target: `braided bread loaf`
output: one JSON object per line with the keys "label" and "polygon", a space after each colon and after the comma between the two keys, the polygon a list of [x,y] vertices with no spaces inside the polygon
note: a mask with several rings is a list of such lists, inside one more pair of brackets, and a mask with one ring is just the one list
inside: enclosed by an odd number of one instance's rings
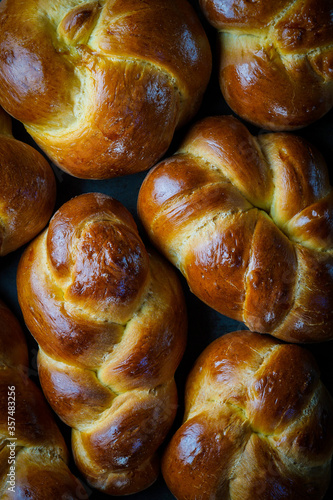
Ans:
{"label": "braided bread loaf", "polygon": [[210,306],[225,315],[244,322],[253,331],[268,333],[285,340],[295,342],[323,341],[333,338],[333,195],[326,166],[321,156],[302,139],[288,134],[267,134],[254,138],[240,122],[232,117],[211,117],[203,120],[193,127],[176,155],[162,162],[149,172],[140,190],[138,204],[140,217],[154,244],[181,270],[194,294]]}
{"label": "braided bread loaf", "polygon": [[52,214],[56,193],[56,185],[52,169],[44,158],[37,150],[13,137],[11,131],[11,119],[0,107],[0,176],[1,180],[0,199],[0,256],[5,255],[29,241],[39,233],[47,223]]}
{"label": "braided bread loaf", "polygon": [[90,178],[106,178],[145,170],[156,163],[170,145],[175,129],[195,114],[209,79],[211,68],[211,51],[206,35],[192,7],[184,0],[108,0],[104,1],[64,0],[57,2],[50,0],[3,0],[0,4],[0,104],[11,114],[23,123],[36,142],[59,167],[77,177]]}
{"label": "braided bread loaf", "polygon": [[305,126],[318,119],[333,107],[333,2],[329,0],[258,0],[254,1],[234,0],[199,0],[204,13],[210,22],[219,32],[220,58],[219,79],[222,92],[228,104],[237,114],[261,127],[274,130],[289,130]]}
{"label": "braided bread loaf", "polygon": [[2,500],[21,500],[25,499],[36,500],[83,499],[88,497],[79,481],[73,476],[67,466],[68,454],[64,441],[52,417],[49,409],[41,393],[27,376],[28,366],[28,353],[23,333],[18,322],[11,312],[0,302],[0,445],[0,496]]}
{"label": "braided bread loaf", "polygon": [[271,337],[245,331],[224,335],[215,341],[201,354],[188,379],[186,389],[186,404],[184,422],[170,442],[163,458],[162,469],[164,477],[169,487],[178,500],[274,500],[321,500],[330,482],[330,466],[333,450],[333,400],[320,380],[318,369],[310,353],[300,346],[280,343]]}
{"label": "braided bread loaf", "polygon": [[186,318],[185,305],[180,284],[172,269],[156,254],[148,254],[139,236],[132,216],[120,203],[103,194],[84,194],[67,202],[52,218],[48,229],[29,246],[23,255],[18,268],[18,296],[27,326],[39,344],[39,374],[42,387],[51,405],[62,420],[72,427],[72,444],[76,463],[91,485],[110,494],[128,494],[144,489],[155,480],[158,470],[155,452],[164,439],[175,416],[177,401],[174,373],[185,348]]}

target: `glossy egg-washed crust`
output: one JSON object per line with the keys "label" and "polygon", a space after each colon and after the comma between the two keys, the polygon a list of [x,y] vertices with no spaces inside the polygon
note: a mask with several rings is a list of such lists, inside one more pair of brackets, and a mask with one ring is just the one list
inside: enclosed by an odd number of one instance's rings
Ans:
{"label": "glossy egg-washed crust", "polygon": [[75,176],[86,178],[106,178],[141,171],[150,167],[160,158],[169,146],[176,128],[188,120],[197,110],[211,73],[211,51],[206,35],[193,9],[186,0],[104,0],[87,2],[70,0],[53,1],[39,0],[2,0],[0,4],[0,104],[12,115],[23,123],[36,142],[58,166]]}
{"label": "glossy egg-washed crust", "polygon": [[53,172],[47,161],[37,150],[13,137],[11,127],[11,119],[0,107],[0,178],[1,182],[0,197],[0,257],[15,250],[35,237],[45,226],[51,217],[55,202],[56,192],[56,185]]}
{"label": "glossy egg-washed crust", "polygon": [[247,331],[239,331],[222,336],[207,347],[197,361],[187,381],[184,422],[172,438],[163,459],[162,470],[168,486],[178,500],[286,500],[322,500],[330,480],[330,468],[333,449],[333,400],[321,381],[317,366],[311,354],[305,348],[292,344],[282,344],[271,337]]}
{"label": "glossy egg-washed crust", "polygon": [[[22,500],[26,499],[43,500],[58,500],[62,498],[73,500],[89,498],[79,481],[74,477],[67,466],[68,452],[63,438],[52,417],[51,412],[41,392],[28,377],[28,352],[24,336],[18,321],[4,304],[0,301],[0,497],[4,500]],[[14,447],[9,447],[14,442]]]}
{"label": "glossy egg-washed crust", "polygon": [[321,155],[303,139],[286,133],[265,134],[254,138],[239,121],[232,117],[210,117],[199,122],[190,131],[177,153],[159,164],[150,171],[143,183],[139,193],[138,210],[142,221],[152,241],[185,276],[192,291],[203,301],[223,314],[243,322],[253,331],[270,334],[290,342],[316,342],[333,338],[333,193],[329,181],[327,167]]}
{"label": "glossy egg-washed crust", "polygon": [[321,117],[333,107],[333,3],[329,0],[259,0],[255,1],[237,0],[199,0],[204,13],[210,22],[219,31],[220,59],[220,86],[226,100],[232,109],[239,115],[258,126],[273,130],[290,130],[308,125]]}
{"label": "glossy egg-washed crust", "polygon": [[110,494],[129,494],[144,489],[156,479],[158,472],[157,451],[173,421],[177,406],[177,396],[174,373],[183,353],[186,334],[186,309],[180,283],[171,266],[155,253],[148,254],[139,236],[132,216],[120,203],[107,196],[95,193],[82,195],[67,202],[53,217],[47,230],[29,245],[19,263],[17,284],[19,300],[27,326],[39,344],[39,374],[42,387],[52,407],[64,422],[72,427],[72,445],[76,463],[91,485]]}

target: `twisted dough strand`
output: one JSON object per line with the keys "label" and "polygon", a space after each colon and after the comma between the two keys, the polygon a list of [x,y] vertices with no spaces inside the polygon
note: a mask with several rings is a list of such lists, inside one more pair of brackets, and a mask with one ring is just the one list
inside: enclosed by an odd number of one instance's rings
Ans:
{"label": "twisted dough strand", "polygon": [[281,0],[268,3],[264,0],[249,2],[230,0],[199,0],[208,21],[219,30],[220,58],[219,79],[222,92],[229,105],[240,116],[261,127],[273,130],[290,130],[305,126],[317,120],[331,109],[333,104],[333,43],[332,2],[324,0]]}
{"label": "twisted dough strand", "polygon": [[0,174],[1,182],[0,205],[0,257],[15,250],[32,239],[44,228],[51,216],[54,206],[56,194],[56,184],[52,169],[44,158],[37,150],[13,137],[11,119],[0,106]]}
{"label": "twisted dough strand", "polygon": [[333,311],[332,303],[333,229],[332,223],[333,197],[326,166],[321,156],[302,139],[286,134],[269,134],[254,138],[240,122],[231,117],[212,117],[202,121],[192,128],[176,155],[160,163],[147,176],[139,192],[138,211],[147,231],[153,242],[185,276],[193,292],[206,303],[223,314],[244,322],[251,330],[271,334],[288,341],[302,342],[332,339]]}
{"label": "twisted dough strand", "polygon": [[333,450],[333,401],[320,379],[318,368],[309,352],[296,345],[278,343],[274,338],[245,331],[237,331],[223,336],[208,346],[197,361],[187,381],[184,422],[172,439],[163,458],[163,474],[169,487],[178,500],[194,500],[199,497],[203,500],[252,500],[256,498],[265,498],[303,500],[317,500],[322,499],[330,482],[330,468]]}
{"label": "twisted dough strand", "polygon": [[[88,498],[81,484],[71,473],[67,466],[68,454],[65,443],[52,417],[49,409],[41,393],[28,377],[28,355],[26,343],[21,329],[18,322],[11,312],[0,301],[0,406],[1,410],[0,431],[0,495],[2,499],[28,499],[40,500],[65,498],[69,500],[76,500]],[[14,398],[14,406],[7,403]],[[16,429],[9,432],[9,426]],[[12,483],[8,476],[11,472]],[[9,448],[14,442],[14,448]],[[11,398],[7,397],[10,391]]]}
{"label": "twisted dough strand", "polygon": [[156,451],[163,440],[174,418],[177,406],[177,394],[173,377],[184,350],[186,325],[185,307],[180,285],[169,266],[157,255],[147,253],[131,216],[121,204],[104,195],[90,194],[79,196],[64,205],[52,219],[49,227],[26,251],[20,263],[18,273],[18,295],[26,323],[39,344],[39,374],[43,389],[51,405],[63,420],[73,428],[72,437],[73,452],[78,466],[93,486],[111,494],[129,494],[149,486],[156,478],[158,471]]}
{"label": "twisted dough strand", "polygon": [[34,0],[23,2],[14,0],[0,4],[0,101],[5,109],[24,124],[33,138],[59,167],[77,177],[92,178],[105,178],[132,173],[149,168],[159,159],[169,146],[175,129],[183,124],[197,111],[211,73],[211,53],[206,35],[192,7],[184,0],[150,0],[143,2],[137,0],[74,2],[69,0],[60,2]]}

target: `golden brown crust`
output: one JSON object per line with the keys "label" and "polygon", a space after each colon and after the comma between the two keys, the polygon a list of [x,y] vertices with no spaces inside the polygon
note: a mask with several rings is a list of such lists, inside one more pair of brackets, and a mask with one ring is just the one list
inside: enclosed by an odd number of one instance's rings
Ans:
{"label": "golden brown crust", "polygon": [[137,172],[149,168],[161,157],[170,144],[175,129],[195,114],[209,79],[211,68],[211,53],[206,35],[194,11],[186,0],[150,0],[143,3],[136,0],[124,0],[84,3],[67,1],[54,8],[54,1],[4,1],[0,4],[0,102],[7,111],[25,124],[28,131],[39,145],[57,165],[74,176],[88,178],[105,178]]}
{"label": "golden brown crust", "polygon": [[174,435],[163,458],[162,471],[168,486],[178,500],[251,500],[258,498],[321,500],[330,481],[330,465],[333,452],[333,401],[320,379],[316,363],[308,351],[296,345],[281,344],[272,338],[247,331],[239,331],[222,336],[207,347],[197,361],[187,381],[184,423]]}
{"label": "golden brown crust", "polygon": [[333,41],[332,4],[325,0],[281,0],[268,3],[264,0],[254,2],[210,0],[199,0],[207,19],[219,30],[220,58],[220,86],[227,103],[240,116],[261,127],[272,130],[290,130],[306,126],[320,118],[333,107]]}
{"label": "golden brown crust", "polygon": [[[49,409],[41,393],[28,377],[28,353],[23,333],[17,320],[4,304],[0,301],[0,405],[1,409],[0,484],[0,494],[2,499],[26,499],[43,500],[47,498],[57,500],[64,495],[69,499],[88,498],[84,490],[77,479],[72,475],[67,466],[68,454],[65,443],[52,417]],[[10,484],[7,474],[13,473]],[[9,405],[8,400],[15,403]]]}
{"label": "golden brown crust", "polygon": [[29,245],[20,262],[18,272],[18,290],[19,300],[27,326],[40,345],[38,358],[40,379],[44,391],[51,405],[64,422],[74,428],[72,435],[73,450],[76,462],[91,485],[110,494],[130,494],[145,488],[155,480],[158,474],[157,449],[164,439],[175,415],[177,404],[177,395],[173,376],[185,348],[186,314],[182,290],[173,270],[155,253],[148,254],[139,236],[133,218],[120,203],[107,196],[95,193],[82,195],[66,203],[53,217],[47,230]]}
{"label": "golden brown crust", "polygon": [[245,0],[225,0],[222,2],[207,0],[200,0],[200,4],[210,22],[217,28],[223,24],[245,28],[246,27],[263,28],[271,19],[274,16],[289,4],[289,0],[277,0],[273,2],[267,2],[264,0],[258,0],[255,2],[248,2]]}
{"label": "golden brown crust", "polygon": [[192,128],[177,153],[159,164],[150,171],[141,187],[138,200],[139,215],[152,241],[185,276],[192,291],[206,303],[223,314],[244,322],[252,330],[267,333],[292,342],[313,342],[331,339],[333,330],[333,240],[332,189],[329,182],[327,167],[321,155],[303,139],[287,134],[267,134],[254,138],[239,121],[232,117],[211,117],[201,121]]}
{"label": "golden brown crust", "polygon": [[53,171],[45,159],[37,150],[13,137],[11,131],[11,119],[0,107],[0,171],[1,183],[0,206],[0,256],[15,250],[33,238],[44,228],[51,216],[54,207],[56,194],[56,185]]}

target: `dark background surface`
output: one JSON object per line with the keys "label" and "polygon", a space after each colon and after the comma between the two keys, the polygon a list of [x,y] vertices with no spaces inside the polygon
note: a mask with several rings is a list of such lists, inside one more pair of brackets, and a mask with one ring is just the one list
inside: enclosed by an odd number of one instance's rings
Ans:
{"label": "dark background surface", "polygon": [[[175,423],[170,432],[170,436],[181,423],[183,411],[184,384],[189,371],[197,357],[210,342],[221,335],[231,331],[243,329],[245,325],[225,317],[209,308],[190,293],[184,279],[179,274],[186,297],[189,318],[188,341],[186,352],[176,374],[176,379],[179,391],[179,408]],[[90,181],[73,178],[54,167],[57,183],[57,200],[55,209],[74,196],[87,192],[100,192],[108,194],[123,203],[132,214],[137,222],[143,239],[147,241],[137,216],[136,210],[137,196],[142,182],[147,172],[104,181]],[[213,54],[213,72],[199,112],[189,124],[177,132],[171,145],[165,156],[169,156],[175,152],[179,143],[190,126],[197,120],[206,116],[229,114],[233,114],[223,98],[218,85],[217,68],[216,31],[205,21],[200,11],[197,0],[191,1],[199,16],[210,40]],[[18,262],[24,248],[0,259],[0,297],[18,317],[26,334],[29,349],[31,378],[38,384],[36,365],[37,345],[24,325],[22,315],[17,301],[16,284],[16,271]],[[333,123],[333,111],[314,124],[295,133],[311,141],[322,153],[328,164],[332,183]],[[304,346],[313,353],[320,367],[323,381],[333,395],[333,342]],[[135,500],[170,500],[174,498],[167,488],[161,476],[156,483],[143,492],[126,497]],[[14,122],[14,136],[36,147],[21,124]],[[102,500],[114,498],[87,487],[89,498]],[[58,423],[70,447],[70,429],[55,416]],[[333,484],[325,495],[325,500],[333,500]],[[257,134],[260,130],[247,124],[252,134]],[[72,460],[71,469],[79,478],[80,476]]]}

